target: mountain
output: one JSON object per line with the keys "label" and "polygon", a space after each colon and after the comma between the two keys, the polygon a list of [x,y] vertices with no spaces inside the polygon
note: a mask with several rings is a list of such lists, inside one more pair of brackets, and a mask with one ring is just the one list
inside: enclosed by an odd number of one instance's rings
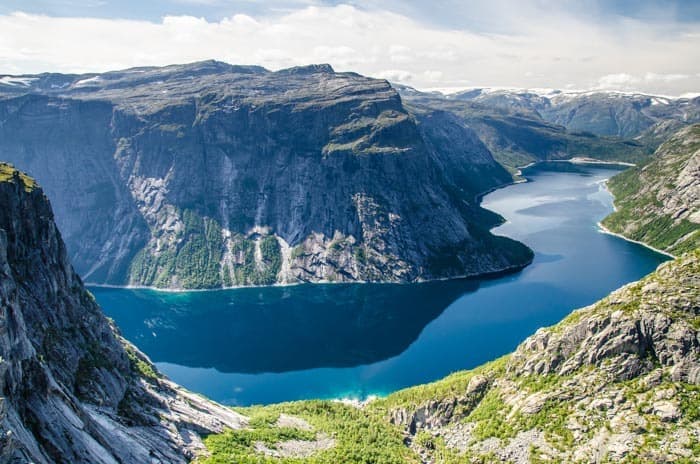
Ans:
{"label": "mountain", "polygon": [[426,93],[404,86],[395,85],[405,102],[414,112],[419,108],[428,108],[452,113],[475,132],[500,163],[515,173],[518,167],[534,162],[556,159],[586,158],[607,161],[635,163],[646,158],[650,153],[648,146],[640,141],[622,139],[618,137],[602,136],[578,130],[571,130],[563,125],[548,120],[541,114],[542,108],[550,104],[545,97],[529,93],[519,94],[506,92],[488,93],[478,90],[447,96],[436,93]]}
{"label": "mountain", "polygon": [[615,199],[616,210],[601,222],[605,227],[628,238],[639,241],[673,254],[678,254],[700,247],[700,123],[679,130],[657,150],[649,161],[639,166],[627,170],[610,179],[607,184]]}
{"label": "mountain", "polygon": [[[310,462],[453,463],[614,462],[661,462],[690,464],[700,459],[700,337],[700,249],[661,265],[652,275],[619,289],[594,305],[575,311],[556,326],[538,330],[511,354],[470,371],[459,372],[437,382],[406,389],[371,402],[360,408],[332,402],[310,401],[240,409],[251,416],[251,429],[230,431],[208,437],[205,443],[213,455],[199,463],[238,462]],[[316,434],[279,427],[282,419],[291,413],[315,427]],[[318,439],[320,433],[335,437],[334,447],[328,449],[302,445]],[[265,461],[265,455],[287,459]],[[395,427],[403,432],[403,442]]]}
{"label": "mountain", "polygon": [[546,120],[563,125],[569,129],[591,132],[598,135],[632,138],[639,136],[660,122],[671,120],[691,123],[700,121],[700,97],[675,99],[647,95],[611,93],[584,93],[572,96],[562,95],[552,98],[550,108],[543,109],[541,113]]}
{"label": "mountain", "polygon": [[394,423],[401,424],[414,439],[414,447],[431,457],[452,456],[454,461],[444,457],[437,462],[613,462],[695,462],[699,456],[700,346],[698,331],[700,320],[700,251],[696,250],[675,261],[666,263],[648,277],[619,289],[597,303],[576,311],[555,326],[539,330],[525,341],[511,354],[474,370],[456,374],[436,383],[399,392],[372,406],[386,412]]}
{"label": "mountain", "polygon": [[185,463],[202,451],[201,436],[243,426],[248,422],[245,417],[186,391],[159,375],[145,356],[122,338],[112,323],[107,320],[69,263],[67,252],[56,227],[48,200],[33,180],[5,163],[0,166],[0,337],[0,463]]}
{"label": "mountain", "polygon": [[99,284],[144,285],[171,288],[201,288],[315,281],[412,281],[482,274],[520,268],[531,261],[532,254],[525,246],[487,231],[501,219],[478,207],[478,194],[510,182],[511,177],[461,119],[430,109],[415,115],[406,110],[397,92],[386,82],[351,73],[336,73],[326,64],[275,71],[211,61],[160,68],[139,68],[101,74],[16,76],[0,80],[0,156],[39,180],[52,200],[73,264],[86,281]]}
{"label": "mountain", "polygon": [[623,138],[634,138],[641,135],[663,121],[673,120],[688,124],[700,121],[700,97],[688,98],[673,98],[633,93],[593,91],[585,92],[537,91],[498,89],[474,89],[449,95],[449,98],[470,101],[501,109],[511,109],[516,108],[539,116],[545,121],[566,127],[570,131],[588,132],[600,136],[615,136]]}
{"label": "mountain", "polygon": [[194,461],[200,464],[230,462],[391,463],[524,462],[555,461],[696,462],[700,454],[700,413],[700,249],[664,264],[648,277],[624,287],[595,304],[576,311],[554,327],[542,329],[523,342],[514,353],[473,370],[456,373],[438,382],[406,389],[360,407],[332,401],[308,401],[232,410],[185,391],[158,374],[145,356],[118,334],[73,270],[46,197],[34,180],[5,164],[0,165],[0,345],[0,462],[157,463]]}

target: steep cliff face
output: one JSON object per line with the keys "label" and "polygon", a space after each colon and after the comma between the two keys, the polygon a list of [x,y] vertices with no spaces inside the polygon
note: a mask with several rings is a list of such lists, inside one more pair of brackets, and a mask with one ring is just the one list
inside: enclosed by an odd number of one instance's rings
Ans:
{"label": "steep cliff face", "polygon": [[120,336],[104,316],[69,263],[64,245],[54,223],[51,208],[41,189],[29,178],[5,164],[0,165],[0,325],[0,462],[79,463],[151,462],[156,463],[186,462],[203,449],[199,436],[245,425],[247,418],[183,390],[157,374],[148,360]]}
{"label": "steep cliff face", "polygon": [[[348,73],[337,73],[323,65],[272,72],[263,69],[208,62],[191,65],[140,69],[85,76],[43,75],[28,78],[26,86],[0,90],[0,156],[37,177],[54,201],[58,221],[77,269],[90,282],[190,288],[326,280],[408,281],[495,272],[522,266],[532,258],[526,247],[486,232],[497,220],[477,207],[476,194],[508,182],[510,178],[461,121],[434,115],[419,121],[405,110],[398,95],[386,82]],[[460,140],[454,146],[445,142],[447,136]]]}
{"label": "steep cliff face", "polygon": [[610,179],[608,185],[615,198],[616,211],[603,220],[603,225],[609,229],[632,239],[640,241],[673,254],[678,254],[700,247],[700,125],[696,124],[679,130],[657,150],[650,161],[640,166],[628,170]]}
{"label": "steep cliff face", "polygon": [[438,382],[401,391],[370,405],[402,427],[412,439],[412,446],[428,462],[614,462],[696,462],[700,456],[700,337],[700,251],[696,250],[662,266],[647,278],[624,287],[594,305],[576,311],[556,326],[540,330],[521,344],[514,353],[474,370],[455,374]]}
{"label": "steep cliff face", "polygon": [[521,344],[513,354],[473,370],[458,373],[438,382],[401,391],[361,408],[325,401],[310,401],[246,409],[242,415],[187,392],[157,374],[149,360],[119,336],[114,327],[106,320],[70,265],[46,197],[33,180],[6,164],[0,165],[0,307],[0,462],[150,463],[209,462],[258,462],[265,459],[283,462],[388,462],[573,462],[696,462],[700,456],[700,250],[696,250],[665,264],[647,278],[624,287],[594,305],[574,312],[558,325],[541,330]]}

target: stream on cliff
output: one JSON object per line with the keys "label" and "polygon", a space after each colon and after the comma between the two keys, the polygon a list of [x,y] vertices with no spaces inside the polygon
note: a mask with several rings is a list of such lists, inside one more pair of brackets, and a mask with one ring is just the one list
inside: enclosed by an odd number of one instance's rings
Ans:
{"label": "stream on cliff", "polygon": [[577,166],[550,162],[524,171],[530,182],[512,185],[485,196],[483,205],[508,219],[495,232],[524,242],[536,252],[533,264],[519,273],[491,279],[467,279],[404,285],[384,284],[322,284],[177,293],[127,289],[90,288],[108,316],[113,317],[123,334],[151,357],[161,371],[186,388],[227,404],[250,405],[313,398],[346,398],[359,399],[442,378],[452,372],[476,366],[511,351],[538,328],[558,322],[573,309],[590,304],[616,288],[648,273],[667,258],[649,249],[599,231],[596,223],[612,210],[612,199],[602,182],[618,171],[609,168]]}

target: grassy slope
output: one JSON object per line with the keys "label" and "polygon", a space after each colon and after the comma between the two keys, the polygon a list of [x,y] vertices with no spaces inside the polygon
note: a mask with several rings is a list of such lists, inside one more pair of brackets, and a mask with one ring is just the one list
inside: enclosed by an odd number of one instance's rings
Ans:
{"label": "grassy slope", "polygon": [[[347,463],[396,464],[420,462],[414,452],[405,446],[400,430],[386,422],[382,416],[371,410],[361,410],[355,407],[336,402],[322,401],[301,401],[263,407],[240,408],[240,412],[250,417],[249,428],[242,430],[234,430],[208,437],[204,442],[212,455],[196,462],[200,464],[262,464],[275,463],[294,464],[303,462],[316,464]],[[306,458],[289,457],[280,459],[263,455],[255,451],[256,442],[263,443],[267,446],[274,448],[278,443],[290,440],[313,441],[318,435],[326,436],[335,440],[335,446],[325,450],[321,450]],[[274,425],[282,412],[303,419],[315,429],[310,431],[292,427],[278,427]]]}
{"label": "grassy slope", "polygon": [[[614,196],[617,210],[603,220],[603,225],[612,231],[676,255],[697,248],[700,244],[700,224],[691,221],[686,216],[674,217],[680,210],[677,208],[670,210],[664,206],[676,195],[676,191],[684,186],[679,186],[679,174],[692,162],[697,163],[700,151],[700,124],[680,131],[659,148],[652,159],[643,165],[628,170],[612,178],[607,185]],[[688,212],[698,211],[700,204],[687,204]]]}
{"label": "grassy slope", "polygon": [[26,191],[29,192],[33,190],[36,186],[35,180],[24,173],[16,169],[10,164],[0,162],[0,182],[14,182],[16,178],[20,179]]}
{"label": "grassy slope", "polygon": [[[601,436],[614,440],[614,433],[631,427],[625,420],[630,416],[644,425],[633,425],[633,448],[621,462],[645,462],[666,455],[681,463],[695,462],[700,456],[700,431],[700,385],[670,381],[669,367],[660,365],[658,360],[642,358],[649,375],[615,376],[615,354],[597,363],[583,363],[568,373],[535,373],[525,367],[554,355],[544,347],[526,341],[514,353],[472,370],[455,373],[439,381],[402,390],[361,408],[325,401],[306,401],[239,409],[242,413],[252,417],[250,429],[210,436],[205,443],[213,455],[200,463],[388,463],[419,462],[419,457],[440,463],[475,462],[501,462],[490,447],[503,448],[522,434],[534,430],[538,435],[527,450],[529,462],[575,462],[571,450],[582,444],[585,451]],[[658,316],[667,317],[691,331],[700,329],[700,315],[691,309],[700,305],[700,291],[696,285],[700,270],[700,249],[666,265],[661,270],[636,283],[632,284],[591,306],[574,312],[559,324],[539,332],[532,340],[567,340],[582,327],[606,322],[613,318],[626,318],[633,323],[638,318]],[[255,451],[255,441],[272,448],[289,439],[312,441],[319,433],[335,438],[336,446],[304,458],[282,458],[264,457]],[[671,391],[682,415],[674,421],[661,420],[654,410],[654,401]],[[273,425],[281,412],[304,418],[314,427],[313,431],[285,430]],[[436,412],[448,421],[438,427],[409,427],[405,417],[426,417]],[[447,436],[461,427],[468,431],[465,449],[459,452],[447,445]],[[539,408],[529,411],[523,406],[539,399]],[[590,405],[605,404],[608,398],[617,398],[611,408]],[[584,340],[580,343],[586,350],[588,342]]]}
{"label": "grassy slope", "polygon": [[[453,422],[469,425],[471,445],[459,453],[446,447],[442,429],[437,433],[425,431],[419,432],[414,440],[420,445],[428,443],[439,463],[476,462],[501,462],[494,454],[480,452],[481,445],[488,440],[497,440],[498,447],[503,447],[517,436],[533,429],[543,433],[547,451],[537,449],[534,442],[530,451],[530,462],[578,462],[567,455],[578,442],[593,438],[602,431],[612,434],[622,428],[613,415],[614,408],[590,408],[597,400],[623,397],[632,413],[625,411],[622,416],[634,414],[644,425],[637,431],[643,436],[621,462],[659,462],[657,458],[669,452],[664,448],[680,430],[695,431],[682,446],[688,456],[665,457],[672,462],[687,463],[696,462],[700,455],[700,385],[670,380],[670,369],[658,368],[646,377],[639,376],[623,379],[609,375],[614,363],[603,362],[600,366],[584,365],[565,375],[548,373],[541,375],[521,369],[529,361],[538,361],[551,355],[537,347],[531,358],[523,354],[525,341],[513,355],[508,355],[476,369],[457,373],[437,382],[402,390],[374,403],[370,407],[388,414],[397,410],[414,411],[437,400],[446,403],[457,401]],[[655,313],[689,324],[697,332],[700,328],[700,317],[696,311],[686,312],[688,307],[697,307],[700,302],[700,289],[697,285],[700,274],[700,250],[696,250],[665,266],[668,272],[652,274],[591,306],[574,312],[559,323],[542,331],[545,341],[562,334],[566,339],[576,326],[589,320],[606,320],[619,311],[632,318],[651,304]],[[679,403],[681,418],[676,422],[666,422],[655,415],[651,404],[668,390]],[[487,379],[490,388],[478,394],[465,394],[476,375]],[[649,301],[642,290],[651,287],[657,294],[666,292],[666,302]],[[526,412],[524,407],[534,399],[544,399],[534,413]],[[612,458],[604,457],[602,462],[613,462]],[[658,360],[652,359],[651,363],[658,367]]]}

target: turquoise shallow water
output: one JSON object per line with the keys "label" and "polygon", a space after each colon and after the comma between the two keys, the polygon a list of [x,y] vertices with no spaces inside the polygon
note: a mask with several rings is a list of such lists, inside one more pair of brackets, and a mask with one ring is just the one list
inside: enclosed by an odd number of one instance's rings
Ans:
{"label": "turquoise shallow water", "polygon": [[108,316],[114,318],[124,335],[148,354],[164,374],[191,390],[228,404],[248,405],[300,399],[348,397],[361,399],[373,394],[382,395],[404,387],[435,380],[457,370],[470,368],[506,353],[541,326],[554,324],[574,309],[592,303],[623,284],[641,278],[667,258],[641,246],[599,232],[595,224],[613,209],[610,195],[602,188],[602,181],[617,172],[611,169],[554,164],[538,166],[525,171],[531,182],[510,186],[487,195],[482,205],[503,215],[508,221],[493,232],[523,241],[536,252],[533,264],[521,272],[496,279],[471,279],[404,285],[382,284],[343,284],[241,289],[205,292],[169,293],[146,290],[90,288]]}

